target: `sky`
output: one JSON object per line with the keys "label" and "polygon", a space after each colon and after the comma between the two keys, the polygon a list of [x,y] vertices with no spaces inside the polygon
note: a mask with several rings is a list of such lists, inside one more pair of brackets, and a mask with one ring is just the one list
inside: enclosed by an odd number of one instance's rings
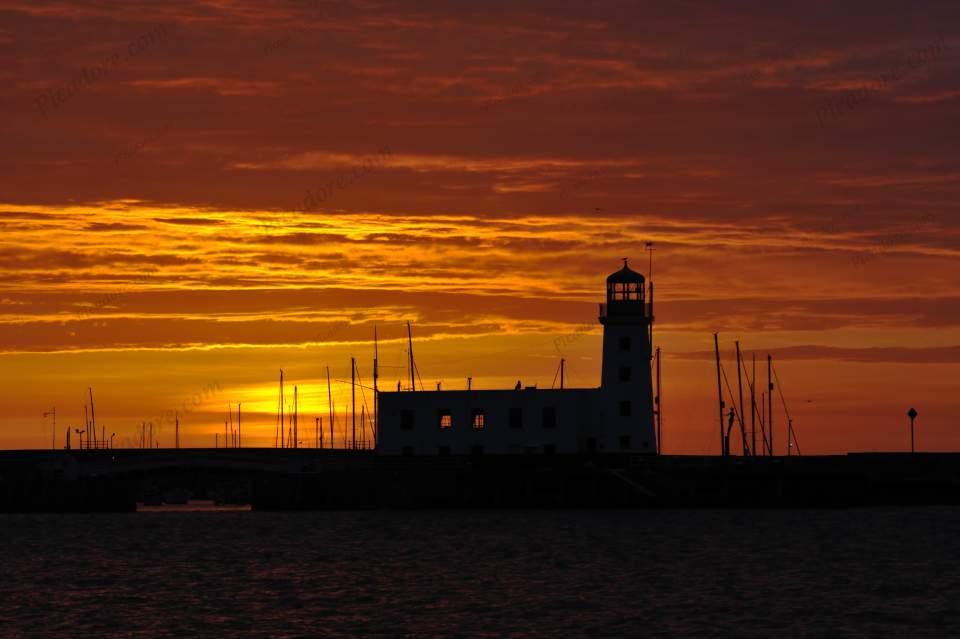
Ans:
{"label": "sky", "polygon": [[[383,386],[406,377],[406,321],[412,324],[417,369],[426,388],[511,388],[517,379],[549,388],[564,357],[568,386],[599,386],[601,328],[596,320],[606,278],[628,256],[634,269],[650,274],[646,242],[654,242],[655,342],[663,351],[663,452],[714,455],[719,449],[713,334],[719,331],[726,372],[735,385],[734,341],[762,363],[772,352],[785,402],[775,399],[776,452],[786,453],[786,410],[794,421],[799,452],[810,455],[909,448],[908,407],[918,408],[917,445],[920,450],[960,450],[960,209],[960,126],[960,5],[954,2],[561,2],[200,1],[128,2],[0,0],[0,132],[0,448],[62,447],[66,428],[82,427],[89,388],[93,389],[98,426],[120,446],[137,444],[142,422],[153,422],[159,445],[173,445],[175,412],[180,414],[182,445],[212,446],[223,434],[228,411],[242,403],[244,445],[274,446],[280,368],[290,396],[297,385],[303,445],[316,445],[317,416],[329,427],[326,373],[330,370],[338,446],[342,444],[353,356],[363,385],[371,385],[374,326],[378,331]],[[356,410],[373,402],[367,389]]]}

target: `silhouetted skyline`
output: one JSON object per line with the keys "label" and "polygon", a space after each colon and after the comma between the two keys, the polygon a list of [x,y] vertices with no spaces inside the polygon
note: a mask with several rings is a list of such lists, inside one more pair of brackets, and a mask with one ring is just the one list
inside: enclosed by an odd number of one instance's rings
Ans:
{"label": "silhouetted skyline", "polygon": [[278,369],[300,386],[302,412],[326,415],[325,365],[333,371],[335,404],[345,406],[351,355],[369,376],[374,324],[380,332],[385,386],[402,376],[406,319],[416,327],[418,365],[428,385],[510,389],[518,378],[547,387],[562,356],[572,386],[600,385],[596,288],[622,255],[646,273],[645,242],[656,243],[657,345],[661,346],[671,453],[717,452],[712,333],[720,330],[728,350],[737,338],[746,353],[775,353],[808,453],[903,449],[910,436],[905,411],[916,405],[918,450],[960,450],[953,389],[960,370],[960,230],[956,213],[957,5],[943,2],[817,3],[787,7],[752,1],[732,7],[534,2],[491,5],[337,2],[107,4],[87,1],[63,4],[0,2],[0,46],[10,54],[0,192],[0,448],[50,447],[50,409],[56,407],[58,424],[80,424],[88,386],[96,391],[99,422],[128,444],[144,419],[159,422],[161,443],[174,440],[169,414],[181,411],[185,444],[212,443],[229,405],[244,404],[245,441],[272,444]]}

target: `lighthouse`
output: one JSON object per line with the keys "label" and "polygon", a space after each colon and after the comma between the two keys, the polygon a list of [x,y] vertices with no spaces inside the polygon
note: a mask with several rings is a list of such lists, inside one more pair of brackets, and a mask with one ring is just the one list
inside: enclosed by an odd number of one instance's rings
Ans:
{"label": "lighthouse", "polygon": [[653,284],[630,268],[625,258],[623,267],[606,279],[606,300],[600,304],[599,321],[603,327],[601,385],[584,388],[544,388],[518,383],[514,388],[481,390],[470,383],[462,390],[418,390],[413,383],[408,390],[380,391],[377,454],[402,456],[499,455],[656,454],[651,366],[653,311]]}
{"label": "lighthouse", "polygon": [[602,371],[601,376],[602,448],[606,450],[632,450],[646,453],[655,450],[654,416],[651,364],[652,356],[653,288],[651,282],[649,296],[644,276],[631,270],[625,257],[623,268],[610,275],[606,282],[606,301],[600,304],[599,320],[603,327]]}

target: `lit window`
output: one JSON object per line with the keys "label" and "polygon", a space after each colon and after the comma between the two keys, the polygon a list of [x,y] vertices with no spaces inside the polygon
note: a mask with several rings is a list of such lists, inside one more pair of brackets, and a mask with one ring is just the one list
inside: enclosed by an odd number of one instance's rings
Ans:
{"label": "lit window", "polygon": [[485,411],[482,409],[474,409],[472,415],[472,424],[473,428],[477,430],[481,430],[485,428]]}
{"label": "lit window", "polygon": [[444,430],[448,429],[452,429],[453,424],[451,411],[447,409],[441,409],[439,412],[439,425],[440,429]]}

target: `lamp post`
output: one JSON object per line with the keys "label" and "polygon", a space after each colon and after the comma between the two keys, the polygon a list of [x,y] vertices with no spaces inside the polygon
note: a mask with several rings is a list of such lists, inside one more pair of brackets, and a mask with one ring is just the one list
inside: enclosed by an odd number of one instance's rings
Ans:
{"label": "lamp post", "polygon": [[910,420],[911,438],[911,453],[915,453],[915,421],[918,416],[918,411],[914,408],[910,408],[907,414]]}
{"label": "lamp post", "polygon": [[110,440],[110,448],[113,449],[114,447],[114,438],[116,434],[117,433],[111,433]]}
{"label": "lamp post", "polygon": [[81,430],[82,429],[75,429],[75,432],[79,435],[80,439],[80,448],[82,451],[83,447],[83,435],[86,431],[85,429]]}

